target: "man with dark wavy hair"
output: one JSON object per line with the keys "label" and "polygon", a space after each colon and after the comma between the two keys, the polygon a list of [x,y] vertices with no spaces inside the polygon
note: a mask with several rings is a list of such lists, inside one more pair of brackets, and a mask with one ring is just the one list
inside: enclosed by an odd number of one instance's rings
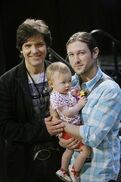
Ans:
{"label": "man with dark wavy hair", "polygon": [[0,78],[0,136],[4,142],[2,148],[4,152],[3,167],[2,165],[4,174],[1,174],[0,182],[57,182],[58,180],[55,174],[60,165],[61,155],[62,151],[58,144],[58,139],[54,136],[50,136],[46,128],[44,121],[45,116],[47,116],[49,109],[49,92],[48,85],[45,73],[47,67],[49,63],[45,59],[47,54],[48,48],[51,44],[51,34],[49,28],[43,20],[27,19],[18,26],[16,38],[17,40],[17,47],[20,52],[20,55],[22,59],[22,62],[4,74]]}

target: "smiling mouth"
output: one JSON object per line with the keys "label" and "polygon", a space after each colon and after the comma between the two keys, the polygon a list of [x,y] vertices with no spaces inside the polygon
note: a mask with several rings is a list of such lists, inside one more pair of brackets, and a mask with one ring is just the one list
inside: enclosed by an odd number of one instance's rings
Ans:
{"label": "smiling mouth", "polygon": [[78,65],[74,66],[74,68],[80,68],[84,66],[82,65]]}
{"label": "smiling mouth", "polygon": [[39,57],[32,57],[32,60],[35,61],[40,61],[41,58]]}
{"label": "smiling mouth", "polygon": [[34,56],[31,58],[38,59],[41,57],[39,56]]}

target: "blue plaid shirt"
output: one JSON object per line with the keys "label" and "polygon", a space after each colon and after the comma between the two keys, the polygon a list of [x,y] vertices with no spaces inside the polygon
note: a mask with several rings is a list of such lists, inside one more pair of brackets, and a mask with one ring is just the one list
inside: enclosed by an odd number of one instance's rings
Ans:
{"label": "blue plaid shirt", "polygon": [[[80,126],[80,135],[82,136],[84,143],[92,148],[91,163],[85,163],[81,171],[81,182],[107,182],[112,179],[116,180],[119,172],[120,164],[120,141],[118,135],[119,130],[119,126],[121,119],[121,90],[117,83],[110,79],[104,81],[98,85],[93,89],[94,85],[102,78],[106,76],[99,67],[96,76],[91,80],[82,84],[82,88],[87,90],[90,92],[87,103],[82,110],[81,115],[81,119],[84,125]],[[73,86],[78,85],[78,77],[74,74],[73,79]],[[72,159],[72,163],[77,154],[79,153],[75,152]]]}

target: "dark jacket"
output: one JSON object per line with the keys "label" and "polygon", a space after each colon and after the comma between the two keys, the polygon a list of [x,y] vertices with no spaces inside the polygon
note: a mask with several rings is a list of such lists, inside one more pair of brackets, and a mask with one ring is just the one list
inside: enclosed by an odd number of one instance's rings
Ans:
{"label": "dark jacket", "polygon": [[9,175],[13,179],[14,177],[16,182],[21,181],[23,182],[23,179],[29,179],[24,175],[30,175],[32,169],[29,170],[30,166],[36,164],[32,164],[33,160],[33,151],[36,143],[42,146],[48,143],[54,147],[58,147],[58,142],[56,136],[50,136],[48,132],[44,123],[44,119],[41,119],[41,121],[38,125],[34,122],[33,113],[33,107],[29,89],[28,80],[27,76],[24,61],[0,77],[0,125],[1,148],[0,152],[3,154],[2,160],[3,164],[4,168],[0,166],[1,171],[1,175],[9,179]]}

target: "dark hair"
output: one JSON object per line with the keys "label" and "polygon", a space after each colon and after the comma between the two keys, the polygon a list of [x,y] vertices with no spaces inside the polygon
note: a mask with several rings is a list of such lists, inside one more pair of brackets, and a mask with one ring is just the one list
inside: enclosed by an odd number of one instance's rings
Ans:
{"label": "dark hair", "polygon": [[21,51],[22,47],[22,45],[26,42],[28,38],[32,37],[32,36],[40,34],[44,36],[44,39],[47,46],[48,48],[51,44],[52,40],[51,33],[48,26],[46,24],[43,20],[30,19],[26,19],[22,24],[20,24],[17,30],[16,37],[16,45],[18,50]]}
{"label": "dark hair", "polygon": [[86,32],[78,32],[74,34],[69,38],[69,39],[66,44],[66,48],[67,48],[69,44],[76,41],[80,41],[86,43],[90,50],[91,52],[97,45],[95,38],[91,35],[93,34]]}

